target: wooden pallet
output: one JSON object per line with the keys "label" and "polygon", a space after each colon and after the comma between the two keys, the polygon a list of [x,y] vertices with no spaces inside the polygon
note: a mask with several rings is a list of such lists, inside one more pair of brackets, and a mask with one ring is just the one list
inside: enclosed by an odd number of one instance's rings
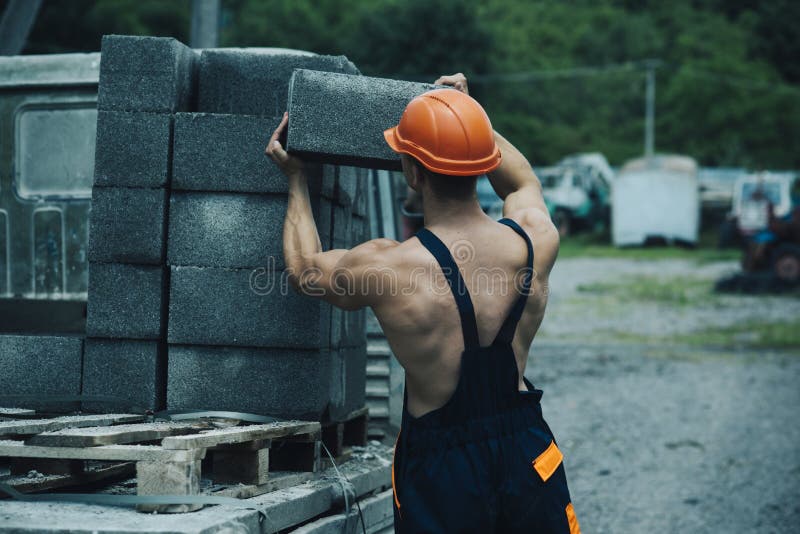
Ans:
{"label": "wooden pallet", "polygon": [[[105,474],[118,477],[125,470],[115,465],[89,473],[86,461],[128,462],[128,471],[135,465],[138,495],[195,495],[200,493],[200,477],[204,458],[213,481],[218,484],[233,484],[251,490],[228,493],[232,496],[253,496],[281,486],[280,482],[270,480],[270,473],[280,472],[279,479],[295,480],[285,472],[315,473],[321,468],[321,427],[319,422],[297,421],[279,421],[271,423],[241,425],[227,421],[223,427],[209,419],[199,419],[174,422],[151,422],[142,416],[127,414],[105,414],[70,416],[38,419],[32,418],[0,421],[0,457],[10,458],[11,477],[1,482],[10,483],[21,491],[40,491],[88,480],[97,481]],[[139,505],[140,511],[185,512],[202,508],[199,504]],[[14,484],[14,477],[23,477],[31,471],[46,475],[50,485]]]}
{"label": "wooden pallet", "polygon": [[[347,460],[351,456],[351,446],[365,446],[368,438],[367,433],[369,418],[369,408],[364,407],[349,414],[337,422],[322,423],[322,442],[327,448],[337,463]],[[330,467],[330,459],[324,454],[321,461],[325,467]]]}

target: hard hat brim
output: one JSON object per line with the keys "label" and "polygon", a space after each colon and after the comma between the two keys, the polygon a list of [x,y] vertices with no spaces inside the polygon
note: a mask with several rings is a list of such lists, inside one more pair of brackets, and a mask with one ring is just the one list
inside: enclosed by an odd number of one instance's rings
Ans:
{"label": "hard hat brim", "polygon": [[384,131],[384,137],[388,145],[394,152],[407,154],[415,158],[430,171],[440,174],[455,176],[475,176],[484,174],[494,170],[501,164],[501,155],[499,149],[495,147],[495,152],[489,161],[475,162],[458,162],[460,169],[453,168],[454,162],[441,162],[445,165],[438,165],[439,162],[433,160],[431,156],[420,150],[414,150],[407,146],[399,137],[397,131],[397,125]]}

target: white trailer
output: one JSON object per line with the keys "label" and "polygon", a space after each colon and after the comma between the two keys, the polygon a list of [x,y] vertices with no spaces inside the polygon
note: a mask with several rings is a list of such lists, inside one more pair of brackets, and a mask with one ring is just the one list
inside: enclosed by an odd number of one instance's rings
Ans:
{"label": "white trailer", "polygon": [[612,237],[615,246],[635,246],[645,244],[648,240],[657,239],[695,245],[698,239],[700,216],[700,208],[696,161],[686,156],[654,156],[656,157],[634,159],[626,163],[612,184]]}

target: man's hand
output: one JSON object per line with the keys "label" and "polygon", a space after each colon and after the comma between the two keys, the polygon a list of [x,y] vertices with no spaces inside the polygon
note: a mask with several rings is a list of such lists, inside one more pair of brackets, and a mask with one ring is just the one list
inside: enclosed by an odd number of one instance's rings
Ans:
{"label": "man's hand", "polygon": [[437,85],[442,85],[451,86],[460,91],[466,94],[469,94],[467,80],[463,73],[458,73],[448,76],[441,76],[433,83]]}
{"label": "man's hand", "polygon": [[265,154],[269,156],[278,166],[287,177],[295,177],[302,176],[304,168],[302,160],[297,157],[289,155],[284,149],[278,140],[288,124],[288,112],[285,112],[279,125],[271,137],[265,149]]}

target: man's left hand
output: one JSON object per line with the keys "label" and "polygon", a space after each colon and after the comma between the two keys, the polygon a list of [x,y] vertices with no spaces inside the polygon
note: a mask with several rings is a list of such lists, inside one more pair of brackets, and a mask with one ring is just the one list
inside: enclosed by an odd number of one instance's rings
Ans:
{"label": "man's left hand", "polygon": [[279,125],[272,135],[265,149],[265,154],[269,156],[278,166],[287,177],[297,177],[303,174],[304,167],[301,159],[287,153],[278,140],[288,124],[288,112],[285,112]]}

